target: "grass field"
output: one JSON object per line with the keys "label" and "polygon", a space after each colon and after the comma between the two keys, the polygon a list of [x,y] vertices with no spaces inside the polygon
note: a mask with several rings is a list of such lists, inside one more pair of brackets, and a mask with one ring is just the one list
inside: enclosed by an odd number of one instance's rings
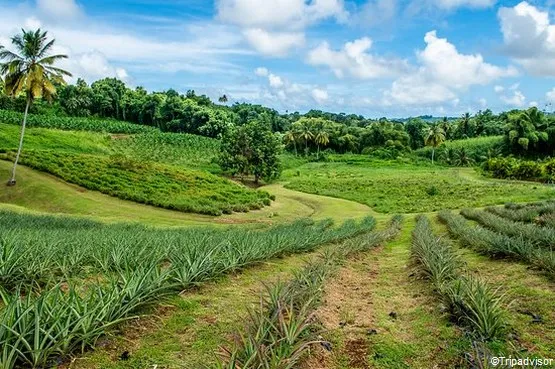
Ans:
{"label": "grass field", "polygon": [[440,166],[408,164],[367,159],[352,163],[309,163],[295,169],[287,170],[284,174],[287,188],[304,192],[347,199],[368,205],[376,211],[382,213],[413,213],[439,211],[446,208],[479,207],[507,202],[522,202],[554,198],[555,190],[551,187],[531,183],[485,179],[471,168],[451,168]]}
{"label": "grass field", "polygon": [[[218,368],[218,357],[233,352],[246,357],[254,350],[270,352],[281,362],[296,362],[299,369],[404,368],[487,368],[488,354],[552,358],[555,353],[552,311],[554,265],[552,219],[555,208],[550,202],[483,210],[442,211],[440,223],[434,212],[447,209],[476,208],[510,202],[535,202],[553,198],[553,188],[533,183],[487,179],[471,168],[448,168],[417,158],[383,161],[360,155],[327,155],[327,162],[311,163],[286,153],[282,180],[254,191],[218,176],[219,171],[213,160],[218,151],[218,141],[193,136],[158,133],[123,134],[30,128],[16,186],[0,191],[0,313],[5,329],[0,328],[0,366],[11,369],[60,366],[67,369]],[[17,126],[0,124],[0,152],[12,151],[17,143]],[[389,220],[394,213],[406,214],[401,232],[395,240],[377,237],[392,226]],[[7,181],[11,164],[0,160],[0,181]],[[256,337],[257,327],[271,329],[276,335]],[[429,224],[417,219],[413,213],[426,213]],[[203,214],[248,210],[218,216]]]}

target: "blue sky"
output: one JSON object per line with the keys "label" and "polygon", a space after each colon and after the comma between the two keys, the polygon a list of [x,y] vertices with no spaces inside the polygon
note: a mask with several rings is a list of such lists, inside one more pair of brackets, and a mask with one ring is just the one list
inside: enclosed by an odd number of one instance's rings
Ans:
{"label": "blue sky", "polygon": [[150,90],[175,89],[182,92],[192,89],[216,99],[225,92],[233,102],[240,101],[264,104],[282,111],[305,111],[312,108],[338,112],[356,113],[372,117],[401,117],[425,114],[452,116],[487,108],[499,111],[536,105],[542,108],[555,101],[555,2],[551,0],[507,1],[493,0],[120,0],[0,0],[0,44],[9,46],[9,37],[22,27],[47,29],[57,40],[57,50],[71,56],[63,67],[90,82],[100,78],[117,76],[133,86],[143,86]]}

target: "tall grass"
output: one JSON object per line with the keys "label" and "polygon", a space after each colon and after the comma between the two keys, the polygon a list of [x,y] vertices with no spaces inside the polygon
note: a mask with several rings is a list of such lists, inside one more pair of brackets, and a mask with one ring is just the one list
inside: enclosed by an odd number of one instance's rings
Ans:
{"label": "tall grass", "polygon": [[222,349],[222,359],[213,367],[220,369],[247,369],[272,368],[289,369],[298,368],[303,355],[312,344],[319,343],[315,333],[317,324],[313,314],[321,299],[326,281],[330,278],[349,255],[370,249],[399,234],[402,219],[394,216],[387,230],[380,232],[366,233],[347,240],[320,255],[308,263],[300,270],[294,274],[293,279],[286,283],[280,282],[267,286],[258,307],[250,311],[245,331],[240,333],[239,338],[233,346]]}
{"label": "tall grass", "polygon": [[428,218],[424,216],[419,216],[413,233],[411,253],[411,258],[420,276],[431,282],[436,292],[440,296],[451,315],[460,325],[469,327],[473,335],[482,340],[495,340],[503,337],[506,329],[506,322],[502,306],[503,298],[484,281],[467,274],[462,269],[463,264],[460,257],[446,240],[436,237],[433,233]]}
{"label": "tall grass", "polygon": [[555,253],[538,245],[538,244],[521,236],[513,237],[503,234],[494,232],[479,226],[470,226],[464,217],[452,213],[448,211],[443,211],[438,214],[439,219],[446,224],[451,234],[460,240],[462,244],[482,254],[495,258],[503,258],[507,257],[524,261],[545,272],[552,278],[555,278]]}
{"label": "tall grass", "polygon": [[349,221],[338,227],[330,221],[315,222],[304,220],[263,230],[233,229],[185,229],[163,230],[134,225],[105,225],[85,220],[75,220],[71,218],[39,217],[2,211],[0,215],[0,276],[3,287],[1,294],[3,306],[0,310],[0,368],[8,369],[23,365],[36,368],[52,366],[70,353],[80,352],[90,347],[113,326],[136,315],[168,294],[174,294],[203,282],[267,259],[293,253],[309,252],[323,244],[341,241],[372,230],[376,224],[372,217],[359,222]]}

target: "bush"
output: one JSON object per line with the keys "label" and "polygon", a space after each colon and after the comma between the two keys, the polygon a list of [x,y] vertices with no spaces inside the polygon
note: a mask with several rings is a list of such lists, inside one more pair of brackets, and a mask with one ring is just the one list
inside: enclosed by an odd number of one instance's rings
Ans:
{"label": "bush", "polygon": [[[485,172],[490,174],[493,178],[506,179],[531,180],[544,180],[547,178],[546,173],[546,164],[534,161],[526,161],[510,157],[508,158],[498,158],[490,159],[486,162],[484,164],[482,168]],[[550,163],[550,171],[554,163]]]}

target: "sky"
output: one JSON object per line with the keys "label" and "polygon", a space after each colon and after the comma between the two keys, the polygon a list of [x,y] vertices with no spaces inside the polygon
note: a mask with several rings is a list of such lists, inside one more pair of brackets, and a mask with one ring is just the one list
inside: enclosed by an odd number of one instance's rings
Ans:
{"label": "sky", "polygon": [[421,115],[454,116],[487,108],[497,111],[534,106],[551,111],[555,100],[555,0],[503,1],[499,0],[120,0],[0,0],[0,44],[10,48],[10,37],[21,30],[41,27],[56,39],[55,52],[70,56],[61,66],[74,74],[73,82],[79,77],[91,82],[104,77],[118,77],[133,87],[142,86],[151,91],[162,91],[172,88],[183,93],[191,89],[215,99],[226,93],[230,101],[262,104],[283,112],[319,110],[360,114],[369,117],[404,117]]}

